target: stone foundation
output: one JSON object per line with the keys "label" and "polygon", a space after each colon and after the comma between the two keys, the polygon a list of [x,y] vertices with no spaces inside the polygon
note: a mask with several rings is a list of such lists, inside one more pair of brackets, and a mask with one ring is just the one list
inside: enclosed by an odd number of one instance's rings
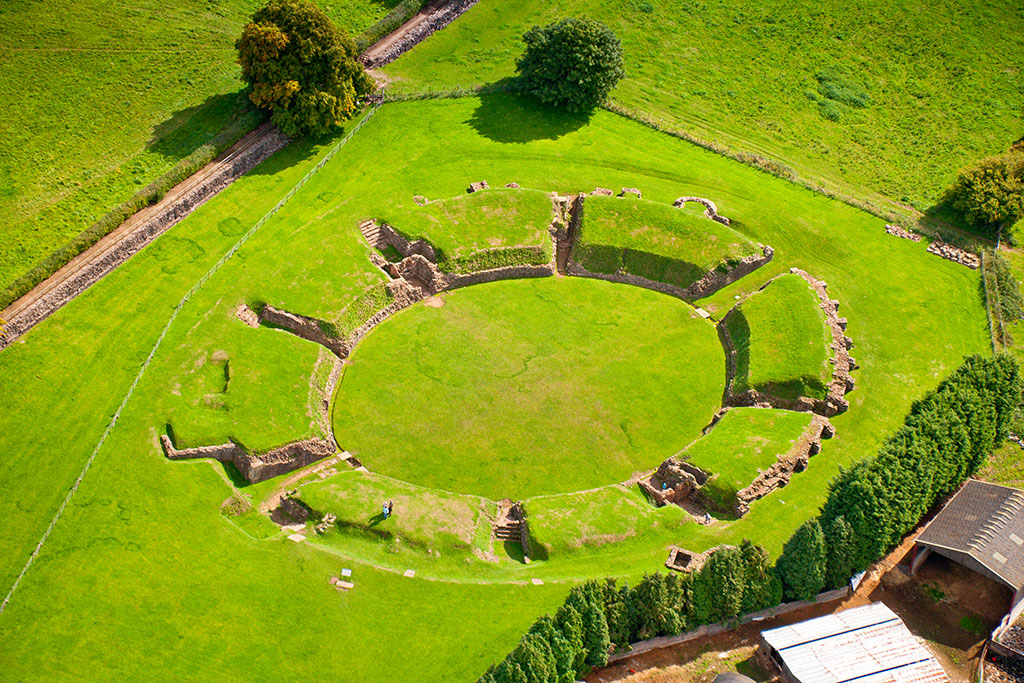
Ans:
{"label": "stone foundation", "polygon": [[260,321],[281,327],[304,339],[320,344],[342,358],[347,354],[343,341],[329,335],[324,330],[326,323],[317,319],[308,317],[278,309],[270,305],[265,305],[259,314]]}
{"label": "stone foundation", "polygon": [[700,570],[712,554],[721,549],[732,548],[736,546],[726,545],[719,545],[701,553],[698,553],[674,546],[670,550],[665,566],[669,569],[682,572],[695,572]]}
{"label": "stone foundation", "polygon": [[168,459],[175,460],[209,458],[232,463],[250,483],[260,482],[300,468],[331,455],[335,452],[335,446],[322,439],[317,438],[289,443],[260,455],[247,453],[242,447],[232,442],[220,445],[181,449],[176,449],[167,435],[161,435],[160,439]]}

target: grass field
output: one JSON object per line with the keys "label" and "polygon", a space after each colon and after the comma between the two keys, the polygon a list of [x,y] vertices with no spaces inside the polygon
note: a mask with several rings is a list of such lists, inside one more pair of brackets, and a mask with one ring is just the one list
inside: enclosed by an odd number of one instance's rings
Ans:
{"label": "grass field", "polygon": [[704,437],[686,448],[679,456],[715,476],[701,489],[725,509],[731,508],[736,493],[753,482],[759,472],[772,466],[780,455],[784,455],[810,423],[813,415],[782,410],[747,408],[732,408]]}
{"label": "grass field", "polygon": [[831,336],[816,294],[799,275],[785,274],[775,279],[762,291],[755,293],[742,302],[726,323],[736,352],[737,366],[732,392],[739,393],[751,389],[783,398],[809,397],[825,398],[830,378],[829,351]]}
{"label": "grass field", "polygon": [[961,168],[975,158],[1003,151],[1020,136],[1019,116],[1024,97],[1020,79],[1024,64],[1024,11],[1012,0],[981,4],[957,0],[884,4],[857,2],[822,8],[811,2],[768,2],[755,6],[735,0],[695,3],[682,0],[638,0],[625,4],[608,0],[526,1],[510,4],[483,0],[455,24],[386,69],[396,88],[441,87],[493,82],[512,75],[522,47],[520,37],[528,28],[566,16],[589,16],[607,23],[623,41],[627,76],[612,95],[624,105],[705,139],[784,161],[804,176],[860,196],[874,192],[924,209],[932,204]]}
{"label": "grass field", "polygon": [[460,260],[466,261],[473,254],[483,250],[506,247],[541,246],[550,258],[551,239],[547,231],[553,217],[552,200],[546,193],[536,190],[498,188],[433,201],[421,207],[404,197],[393,205],[383,209],[381,218],[411,239],[423,238],[439,250],[438,261],[440,269],[451,272],[456,269]]}
{"label": "grass field", "polygon": [[684,288],[700,279],[712,270],[734,264],[744,257],[761,253],[756,245],[736,231],[706,218],[690,206],[682,210],[666,204],[626,197],[610,197],[594,196],[585,200],[583,225],[574,258],[593,272],[606,273],[624,272]]}
{"label": "grass field", "polygon": [[444,307],[417,306],[380,325],[357,349],[344,371],[334,406],[333,425],[339,445],[358,456],[370,470],[434,488],[481,495],[496,500],[572,491],[624,480],[635,472],[650,468],[697,436],[719,406],[724,385],[724,355],[713,324],[700,319],[688,306],[665,295],[593,280],[550,278],[487,284],[443,295]]}
{"label": "grass field", "polygon": [[[879,219],[602,111],[589,120],[544,114],[525,99],[497,96],[387,105],[185,305],[84,481],[0,620],[0,666],[9,681],[69,676],[96,671],[122,678],[246,677],[321,676],[325,670],[353,680],[464,680],[478,676],[510,648],[536,616],[558,605],[573,580],[609,575],[633,578],[661,567],[671,543],[698,550],[751,537],[776,554],[793,529],[816,512],[837,469],[873,453],[911,404],[970,354],[987,350],[988,339],[977,273],[926,253],[923,245],[888,237]],[[794,265],[825,279],[843,305],[862,367],[849,411],[833,419],[839,436],[779,494],[759,500],[742,520],[705,526],[638,508],[635,491],[617,489],[526,500],[550,559],[529,563],[459,563],[411,552],[393,556],[383,547],[341,539],[296,544],[220,513],[220,504],[240,493],[221,467],[209,461],[167,462],[156,441],[168,421],[191,424],[189,441],[217,442],[231,429],[245,442],[282,443],[310,428],[309,385],[319,347],[276,329],[251,329],[231,317],[238,303],[262,301],[329,320],[368,286],[384,281],[366,259],[368,249],[355,226],[400,196],[452,197],[479,178],[565,193],[603,187],[638,187],[653,201],[669,203],[682,194],[711,196],[749,239],[775,247],[773,262],[699,304],[722,314],[741,296]],[[10,501],[0,545],[0,585],[10,586],[87,458],[181,295],[318,160],[324,146],[297,143],[239,181],[0,355],[0,495]],[[555,279],[538,283],[508,282],[456,291],[442,309],[413,308],[377,329],[353,355],[353,369],[389,327],[420,316],[455,314],[459,303],[493,291],[596,286],[640,302],[651,296],[683,311],[686,304],[623,286]],[[228,369],[226,394],[237,420],[219,422],[197,417],[208,406],[185,404],[224,386],[215,366],[189,370],[222,349]],[[326,581],[345,567],[353,569],[356,590],[340,595]],[[589,500],[584,520],[557,509]],[[616,515],[633,506],[639,520],[658,521],[658,529]],[[382,616],[404,625],[378,638]],[[720,388],[725,363],[704,370]],[[571,547],[582,520],[589,543]],[[260,495],[277,481],[240,489]],[[497,489],[504,472],[493,467],[490,484]],[[281,364],[255,379],[245,379],[268,364]],[[692,351],[683,345],[672,351],[685,362]]]}
{"label": "grass field", "polygon": [[[0,289],[122,202],[231,125],[242,133],[259,120],[242,95],[234,44],[248,15],[262,3],[257,0],[220,0],[211,3],[194,0],[144,1],[129,4],[79,0],[68,3],[45,0],[29,3],[8,3],[0,9],[0,137],[5,143],[0,159]],[[355,33],[375,22],[397,2],[393,0],[352,0],[326,8],[339,25]]]}

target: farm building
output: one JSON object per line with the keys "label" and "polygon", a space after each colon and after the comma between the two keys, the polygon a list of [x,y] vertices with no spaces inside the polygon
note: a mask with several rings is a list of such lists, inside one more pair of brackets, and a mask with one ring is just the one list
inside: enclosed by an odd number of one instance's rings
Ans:
{"label": "farm building", "polygon": [[1009,588],[1014,592],[1013,604],[1017,605],[1024,596],[1024,491],[970,479],[928,524],[917,539],[911,564],[911,573],[916,572],[933,551]]}
{"label": "farm building", "polygon": [[789,683],[843,683],[855,680],[859,683],[941,683],[950,681],[948,676],[933,656],[906,627],[898,616],[882,603],[873,604],[762,632],[760,637],[762,653],[781,671],[783,680]]}

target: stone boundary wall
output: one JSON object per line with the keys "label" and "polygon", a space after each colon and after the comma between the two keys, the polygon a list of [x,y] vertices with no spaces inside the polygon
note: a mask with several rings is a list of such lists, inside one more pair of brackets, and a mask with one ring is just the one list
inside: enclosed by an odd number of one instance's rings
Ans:
{"label": "stone boundary wall", "polygon": [[[727,396],[724,402],[727,406],[748,407],[769,407],[804,412],[812,412],[829,418],[846,411],[850,405],[844,396],[855,387],[850,372],[858,367],[855,360],[848,354],[854,343],[845,333],[847,320],[838,316],[839,301],[830,298],[827,293],[827,283],[812,276],[799,268],[791,268],[789,273],[798,275],[806,281],[819,297],[819,304],[826,315],[826,322],[832,337],[830,362],[833,366],[833,372],[826,399],[799,397],[794,399],[782,398],[752,389],[739,393],[732,392],[737,370],[736,349],[728,331],[727,322],[729,318],[742,302],[729,311],[718,323],[719,334],[725,348],[728,360],[729,374],[726,389]],[[775,276],[756,291],[761,292],[780,276]]]}
{"label": "stone boundary wall", "polygon": [[377,68],[387,65],[428,37],[435,32],[444,28],[454,21],[479,0],[455,0],[438,9],[421,23],[415,26],[386,51],[380,55],[372,58],[364,58],[363,62],[367,68]]}
{"label": "stone boundary wall", "polygon": [[637,286],[668,294],[687,301],[703,298],[755,271],[772,260],[775,251],[769,246],[762,246],[762,255],[745,257],[740,263],[725,272],[714,270],[707,273],[699,280],[684,288],[674,285],[623,272],[618,272],[613,274],[597,273],[590,271],[580,264],[570,255],[567,268],[568,275],[591,278]]}
{"label": "stone boundary wall", "polygon": [[729,218],[720,215],[715,203],[708,199],[691,196],[686,196],[676,199],[672,206],[682,209],[686,203],[698,203],[705,207],[704,216],[728,227],[731,222]]}
{"label": "stone boundary wall", "polygon": [[926,250],[928,252],[972,269],[978,269],[981,265],[981,259],[977,254],[969,252],[952,244],[938,240],[935,240],[929,244]]}
{"label": "stone boundary wall", "polygon": [[381,223],[378,227],[381,236],[386,243],[390,245],[398,251],[403,257],[407,257],[418,254],[433,262],[437,261],[436,251],[433,246],[423,239],[409,240],[400,233],[388,223]]}
{"label": "stone boundary wall", "polygon": [[[101,254],[69,278],[8,320],[4,336],[0,337],[0,350],[9,345],[16,339],[121,265],[212,197],[290,142],[288,137],[275,128],[271,128],[257,142],[221,162],[221,166],[200,183],[126,235],[113,247]],[[190,182],[191,177],[182,182]]]}
{"label": "stone boundary wall", "polygon": [[473,285],[508,279],[521,279],[553,276],[555,272],[551,264],[543,265],[520,265],[508,266],[464,274],[447,274],[447,289],[456,289]]}
{"label": "stone boundary wall", "polygon": [[233,442],[219,445],[180,449],[175,448],[169,436],[161,434],[160,439],[168,459],[173,460],[212,458],[222,462],[231,462],[250,483],[257,483],[303,467],[316,461],[334,454],[335,450],[333,445],[322,439],[316,438],[288,443],[262,454],[250,454]]}

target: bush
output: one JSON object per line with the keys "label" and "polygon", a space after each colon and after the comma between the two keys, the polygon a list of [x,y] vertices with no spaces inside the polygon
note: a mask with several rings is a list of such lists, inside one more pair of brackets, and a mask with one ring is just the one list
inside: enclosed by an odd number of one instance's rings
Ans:
{"label": "bush", "polygon": [[623,53],[620,41],[610,29],[602,23],[586,18],[568,18],[544,27],[535,26],[522,36],[527,48],[515,65],[524,89],[546,104],[563,107],[575,112],[591,110],[600,105],[623,76]]}
{"label": "bush", "polygon": [[271,111],[271,120],[289,135],[324,134],[355,113],[359,98],[372,90],[372,83],[359,62],[355,45],[347,35],[335,27],[325,13],[315,4],[301,0],[272,0],[256,11],[236,42],[243,79],[248,85],[250,100],[259,107]]}
{"label": "bush", "polygon": [[982,234],[996,238],[1003,236],[1012,239],[1008,233],[1014,223],[1024,217],[1024,152],[1012,151],[1005,154],[986,158],[963,170],[954,184],[947,192],[946,198],[954,209],[961,213],[965,221],[972,225]]}

